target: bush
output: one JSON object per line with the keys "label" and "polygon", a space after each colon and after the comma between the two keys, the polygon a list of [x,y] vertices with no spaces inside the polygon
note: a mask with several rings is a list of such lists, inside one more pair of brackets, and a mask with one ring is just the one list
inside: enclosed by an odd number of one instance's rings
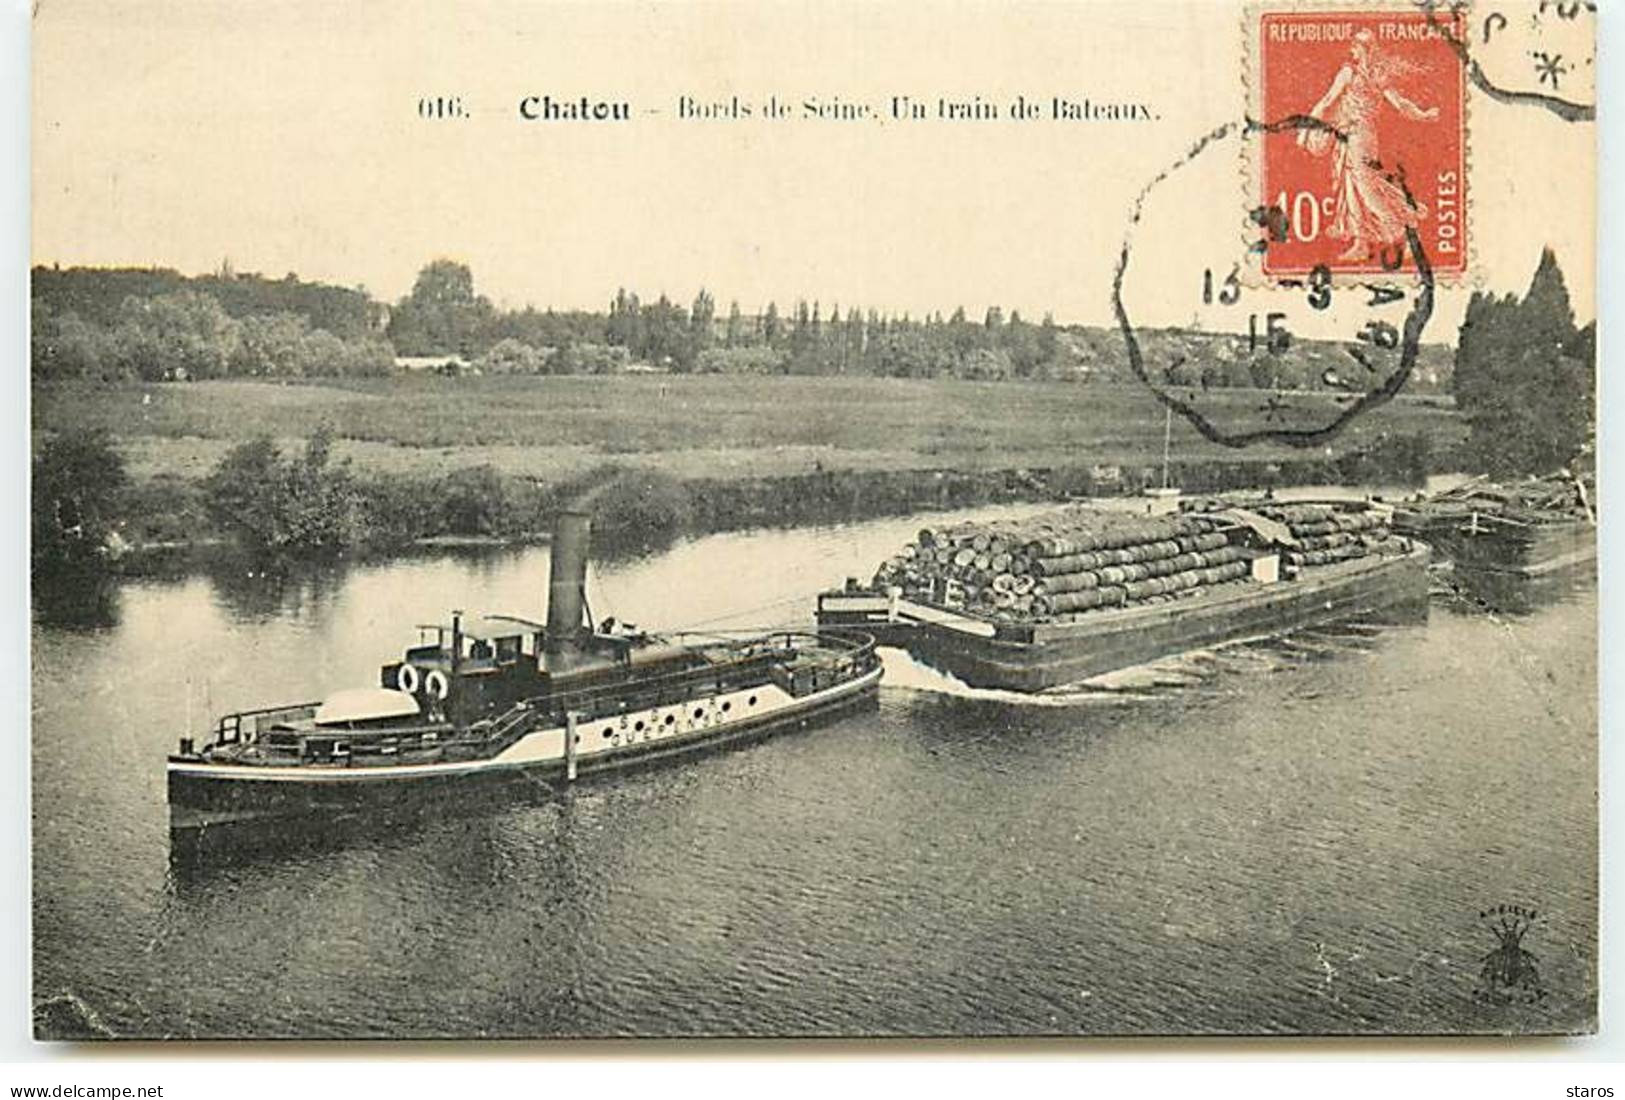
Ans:
{"label": "bush", "polygon": [[483,465],[456,470],[442,479],[436,490],[440,502],[442,530],[452,534],[478,536],[493,536],[509,533],[514,530],[513,505],[504,476],[492,466]]}
{"label": "bush", "polygon": [[303,377],[308,371],[303,345],[309,330],[304,318],[289,313],[249,316],[241,321],[241,337],[230,365],[232,374],[241,376],[291,378]]}
{"label": "bush", "polygon": [[[1331,462],[1330,479],[1348,484],[1420,486],[1431,471],[1433,457],[1431,441],[1424,435],[1413,433],[1392,433],[1384,432],[1363,449],[1344,453]],[[1326,480],[1323,475],[1312,480]]]}
{"label": "bush", "polygon": [[394,356],[387,345],[373,338],[345,341],[323,329],[315,329],[305,334],[300,344],[299,353],[304,365],[304,373],[313,376],[346,377],[385,377],[394,370]]}
{"label": "bush", "polygon": [[700,352],[697,360],[696,371],[702,373],[739,374],[755,374],[768,375],[784,373],[788,356],[786,352],[761,345],[739,347],[709,348]]}
{"label": "bush", "polygon": [[957,373],[960,377],[977,380],[1002,380],[1009,377],[1013,371],[1011,356],[1001,349],[976,348],[967,353]]}
{"label": "bush", "polygon": [[376,475],[356,479],[356,492],[364,502],[366,549],[379,551],[399,549],[426,535],[442,533],[438,525],[444,520],[440,510],[430,505],[434,483],[431,479]]}
{"label": "bush", "polygon": [[911,378],[932,378],[952,375],[958,365],[953,348],[940,339],[934,339],[922,330],[905,330],[884,334],[875,340],[870,352],[873,371],[876,375]]}
{"label": "bush", "polygon": [[37,573],[82,569],[102,560],[118,519],[117,503],[128,480],[122,458],[105,436],[96,433],[57,436],[45,444],[33,463],[33,488],[31,504],[32,560]]}
{"label": "bush", "polygon": [[360,377],[387,377],[395,372],[394,350],[384,341],[373,337],[366,337],[348,343],[347,371],[350,375]]}
{"label": "bush", "polygon": [[111,333],[99,326],[85,322],[75,313],[53,314],[36,300],[33,304],[31,330],[31,370],[35,379],[50,380],[81,378],[103,380],[117,380],[126,376],[117,354],[116,344]]}
{"label": "bush", "polygon": [[569,345],[559,351],[552,361],[554,373],[569,374],[600,374],[613,373],[625,370],[632,360],[626,347],[582,342]]}
{"label": "bush", "polygon": [[687,488],[674,477],[655,471],[610,466],[599,467],[552,489],[549,502],[551,510],[574,509],[585,510],[592,518],[595,546],[609,554],[667,545],[686,530],[693,508]]}
{"label": "bush", "polygon": [[349,349],[343,341],[325,330],[317,329],[306,333],[300,343],[299,354],[304,363],[305,373],[313,377],[330,377],[341,376],[347,372]]}
{"label": "bush", "polygon": [[118,506],[124,538],[136,545],[159,543],[184,544],[195,539],[208,528],[209,521],[203,492],[198,483],[177,475],[161,475],[151,479],[130,483],[120,495]]}
{"label": "bush", "polygon": [[284,459],[273,441],[265,436],[233,447],[205,481],[205,499],[210,516],[250,551],[275,556],[332,557],[366,544],[370,533],[359,487],[345,466],[330,466],[331,435],[323,428],[310,438],[303,455]]}
{"label": "bush", "polygon": [[533,346],[512,338],[505,338],[494,345],[473,364],[484,374],[537,374],[542,372],[546,364],[546,357]]}
{"label": "bush", "polygon": [[224,377],[230,364],[239,354],[240,326],[210,295],[193,291],[180,291],[148,298],[132,296],[126,299],[120,311],[121,321],[115,333],[119,354],[128,370],[144,380],[193,380]]}

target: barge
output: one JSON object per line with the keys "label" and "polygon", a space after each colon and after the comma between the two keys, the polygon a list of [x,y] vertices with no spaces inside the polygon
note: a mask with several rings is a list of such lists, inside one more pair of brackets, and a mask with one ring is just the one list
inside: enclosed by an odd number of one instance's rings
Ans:
{"label": "barge", "polygon": [[[873,584],[854,581],[818,597],[817,619],[825,630],[861,630],[974,687],[1037,692],[1185,652],[1357,617],[1424,618],[1427,614],[1429,549],[1425,543],[1389,533],[1386,514],[1361,503],[1338,502],[1255,509],[1227,507],[1204,513],[1129,522],[1079,511],[1038,522],[1064,533],[1032,539],[1030,529],[967,531],[968,545],[956,546],[960,535],[926,531],[911,555],[883,566]],[[982,562],[1006,569],[987,577]],[[1271,513],[1301,519],[1292,524],[1271,518]],[[913,565],[923,557],[936,564],[923,570]]]}
{"label": "barge", "polygon": [[566,514],[554,537],[546,622],[497,615],[475,624],[454,613],[449,623],[422,628],[420,643],[381,668],[379,686],[335,693],[326,700],[242,711],[220,717],[202,746],[185,737],[166,763],[172,837],[272,817],[298,817],[315,824],[372,813],[379,804],[433,797],[466,800],[480,781],[561,782],[727,745],[812,723],[875,701],[882,670],[872,639],[858,632],[777,632],[749,635],[650,634],[609,619],[594,625],[584,595],[589,525],[584,515]]}
{"label": "barge", "polygon": [[1441,559],[1453,562],[1458,569],[1494,573],[1532,582],[1596,568],[1596,533],[1595,486],[1567,472],[1549,477],[1503,484],[1474,479],[1455,489],[1395,506],[1394,529],[1426,540],[1436,547]]}

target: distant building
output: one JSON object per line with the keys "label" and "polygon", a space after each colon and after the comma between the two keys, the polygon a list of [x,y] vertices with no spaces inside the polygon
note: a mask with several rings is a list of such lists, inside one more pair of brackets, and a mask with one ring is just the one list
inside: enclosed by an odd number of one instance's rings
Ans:
{"label": "distant building", "polygon": [[395,356],[394,363],[397,369],[407,371],[422,372],[426,371],[455,376],[469,372],[471,364],[459,354],[429,356]]}

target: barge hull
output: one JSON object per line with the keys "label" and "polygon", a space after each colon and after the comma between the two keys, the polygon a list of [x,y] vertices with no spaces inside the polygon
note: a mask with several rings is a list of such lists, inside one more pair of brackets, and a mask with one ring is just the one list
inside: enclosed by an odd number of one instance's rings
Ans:
{"label": "barge hull", "polygon": [[1197,649],[1378,613],[1397,619],[1425,619],[1428,603],[1427,548],[1419,544],[1403,555],[1379,560],[1365,559],[1317,576],[1147,607],[1090,613],[1085,621],[1067,624],[1040,624],[1015,630],[938,611],[927,619],[879,622],[853,614],[820,612],[820,624],[826,628],[855,627],[874,635],[878,643],[906,648],[914,657],[977,688],[1041,691]]}

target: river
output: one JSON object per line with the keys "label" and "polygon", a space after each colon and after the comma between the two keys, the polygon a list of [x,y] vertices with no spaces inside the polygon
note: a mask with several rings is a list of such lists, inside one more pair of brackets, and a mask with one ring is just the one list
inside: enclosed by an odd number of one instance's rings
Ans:
{"label": "river", "polygon": [[[400,559],[287,581],[230,571],[119,583],[89,626],[33,623],[34,999],[45,1033],[131,1037],[1033,1034],[1483,1032],[1584,1029],[1593,1021],[1596,966],[1596,596],[1590,584],[1515,616],[1441,594],[1426,625],[1360,625],[1185,657],[1103,689],[1034,698],[972,691],[892,651],[878,709],[734,751],[343,837],[318,846],[177,865],[169,858],[163,756],[215,713],[375,683],[378,666],[451,609],[540,613],[547,549]],[[595,565],[588,589],[595,610],[652,627],[805,623],[816,588],[869,570],[923,524],[912,517],[830,528],[701,537],[649,556]],[[1507,903],[1539,912],[1522,944],[1539,968],[1528,998],[1491,997],[1482,966],[1497,941],[1481,911]]]}

